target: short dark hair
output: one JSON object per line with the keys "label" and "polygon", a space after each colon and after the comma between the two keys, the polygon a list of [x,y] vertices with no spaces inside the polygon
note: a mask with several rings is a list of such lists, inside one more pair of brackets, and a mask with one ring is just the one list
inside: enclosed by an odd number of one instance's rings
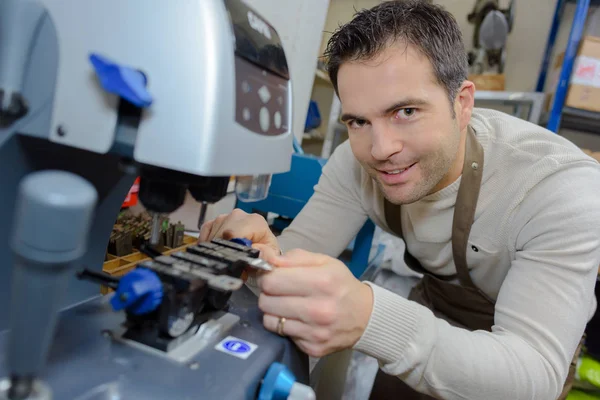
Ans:
{"label": "short dark hair", "polygon": [[388,46],[398,41],[415,46],[431,63],[438,82],[445,88],[452,104],[464,80],[468,78],[468,58],[464,46],[460,29],[454,17],[445,9],[426,0],[397,0],[395,1],[386,1],[370,9],[366,9],[356,12],[352,20],[338,29],[330,38],[325,51],[328,73],[336,91],[338,90],[337,77],[340,66],[345,62],[350,61],[368,60],[376,56]]}

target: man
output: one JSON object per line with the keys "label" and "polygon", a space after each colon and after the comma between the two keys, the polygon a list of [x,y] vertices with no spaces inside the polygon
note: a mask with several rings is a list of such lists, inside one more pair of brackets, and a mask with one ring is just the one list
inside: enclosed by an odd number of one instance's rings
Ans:
{"label": "man", "polygon": [[[600,257],[600,170],[598,164],[565,139],[528,122],[495,111],[474,109],[474,84],[467,80],[467,59],[457,23],[449,13],[426,1],[386,2],[359,13],[331,37],[327,50],[329,74],[342,103],[342,119],[348,127],[349,138],[329,159],[311,200],[279,238],[273,236],[263,218],[236,210],[204,225],[199,239],[240,236],[251,239],[278,268],[257,278],[265,328],[291,338],[309,355],[319,357],[345,349],[354,349],[377,359],[382,372],[376,379],[373,398],[512,399],[564,399],[568,378],[586,323],[595,311],[594,289]],[[404,237],[407,265],[425,275],[407,300],[374,284],[357,280],[337,258],[368,218],[388,232]],[[396,384],[395,391],[381,394],[377,387],[389,387],[386,376]]]}

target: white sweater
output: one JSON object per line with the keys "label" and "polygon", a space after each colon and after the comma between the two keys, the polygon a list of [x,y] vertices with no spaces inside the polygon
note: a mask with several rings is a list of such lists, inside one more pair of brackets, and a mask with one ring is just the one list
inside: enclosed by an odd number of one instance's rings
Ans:
{"label": "white sweater", "polygon": [[[476,109],[471,122],[485,153],[482,187],[469,240],[467,260],[474,283],[496,301],[495,324],[491,332],[481,331],[472,332],[451,326],[424,307],[370,283],[374,293],[374,305],[368,327],[354,348],[378,359],[384,372],[395,375],[417,390],[445,399],[484,399],[488,400],[555,399],[561,391],[569,365],[587,322],[595,311],[594,287],[600,262],[600,165],[567,140],[540,127],[496,111]],[[368,218],[390,234],[385,220],[382,196],[376,185],[355,160],[348,142],[338,147],[325,166],[313,197],[279,239],[282,249],[298,248],[338,257]],[[451,251],[451,226],[459,181],[415,203],[402,207],[402,226],[407,249],[431,272],[448,275],[456,273]]]}

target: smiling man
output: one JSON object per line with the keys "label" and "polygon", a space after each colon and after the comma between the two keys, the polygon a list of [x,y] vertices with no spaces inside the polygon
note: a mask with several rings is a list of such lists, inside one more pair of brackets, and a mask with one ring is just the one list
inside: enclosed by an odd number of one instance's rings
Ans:
{"label": "smiling man", "polygon": [[[263,218],[236,210],[204,225],[200,238],[243,236],[262,246],[264,256],[280,268],[258,277],[259,303],[266,328],[293,339],[306,353],[317,357],[352,348],[378,359],[381,371],[376,378],[371,398],[428,399],[564,399],[573,377],[573,363],[587,322],[595,311],[594,287],[600,262],[600,171],[599,164],[563,138],[533,124],[496,111],[474,108],[475,85],[467,79],[467,58],[457,23],[447,11],[426,1],[390,1],[360,12],[330,38],[327,50],[329,74],[342,102],[342,118],[348,128],[349,140],[337,148],[325,167],[312,199],[279,238],[273,236]],[[407,265],[424,276],[406,299],[370,282],[359,282],[337,258],[368,218],[386,231],[405,239]]]}

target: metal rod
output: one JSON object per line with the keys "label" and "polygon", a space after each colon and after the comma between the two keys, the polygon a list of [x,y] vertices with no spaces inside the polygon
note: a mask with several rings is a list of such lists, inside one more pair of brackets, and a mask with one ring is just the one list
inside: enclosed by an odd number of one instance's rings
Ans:
{"label": "metal rod", "polygon": [[160,215],[157,213],[153,213],[152,218],[152,227],[150,240],[150,244],[154,246],[159,244],[160,238]]}
{"label": "metal rod", "polygon": [[117,290],[119,282],[119,279],[102,272],[98,272],[87,269],[85,269],[77,273],[77,278],[81,280],[86,280],[104,285],[114,290]]}
{"label": "metal rod", "polygon": [[201,230],[203,224],[204,224],[206,216],[208,205],[208,203],[206,202],[201,202],[200,208],[200,212],[198,222],[198,229]]}

